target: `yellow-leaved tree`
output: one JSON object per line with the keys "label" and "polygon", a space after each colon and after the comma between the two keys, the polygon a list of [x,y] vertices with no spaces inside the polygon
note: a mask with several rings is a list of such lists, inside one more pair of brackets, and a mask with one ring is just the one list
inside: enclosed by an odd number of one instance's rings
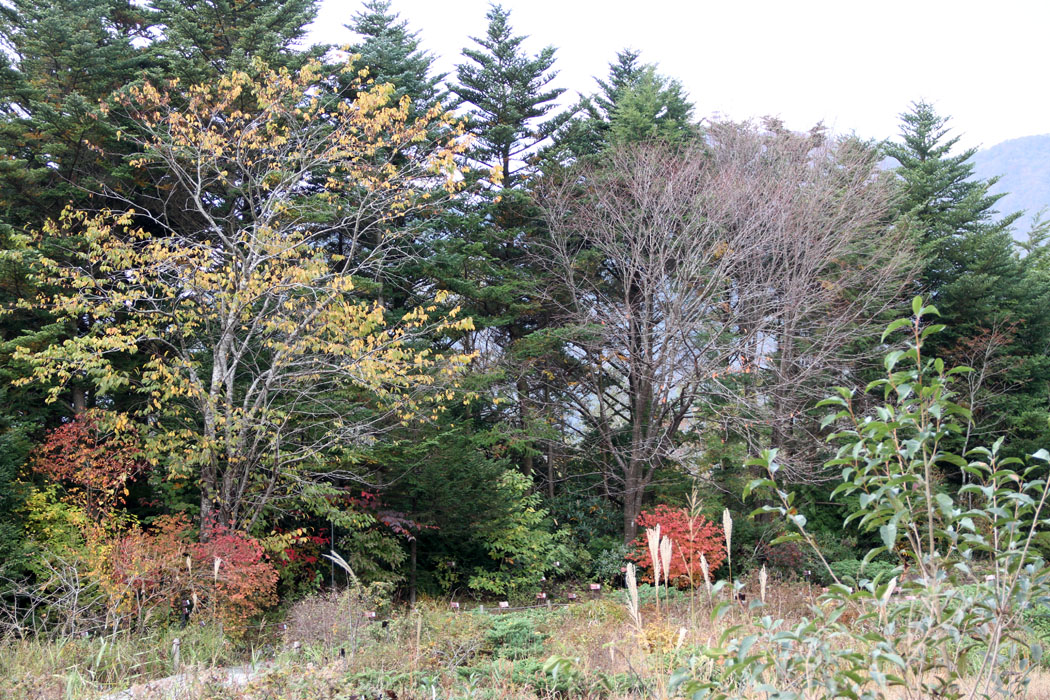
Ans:
{"label": "yellow-leaved tree", "polygon": [[437,293],[419,307],[395,315],[366,290],[385,259],[412,237],[413,227],[459,186],[453,158],[464,148],[461,131],[450,115],[438,109],[411,119],[407,99],[393,104],[391,85],[373,85],[347,64],[335,68],[313,61],[297,72],[260,66],[191,88],[142,86],[128,89],[119,105],[136,125],[121,137],[136,144],[139,153],[131,163],[147,185],[126,212],[66,211],[27,240],[27,250],[47,236],[51,250],[65,248],[64,254],[37,259],[56,292],[27,301],[74,323],[80,332],[63,343],[21,352],[35,367],[35,380],[51,383],[54,401],[64,383],[88,381],[100,397],[117,388],[141,395],[141,407],[129,417],[141,425],[148,459],[172,477],[199,479],[201,523],[250,529],[266,505],[300,487],[309,474],[345,450],[369,441],[385,425],[431,413],[436,402],[450,398],[456,373],[470,358],[461,354],[431,352],[427,339],[472,327]]}

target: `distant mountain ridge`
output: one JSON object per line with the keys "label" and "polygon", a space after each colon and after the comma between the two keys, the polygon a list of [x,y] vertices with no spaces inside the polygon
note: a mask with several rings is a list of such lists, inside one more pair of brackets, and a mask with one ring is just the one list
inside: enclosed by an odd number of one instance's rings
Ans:
{"label": "distant mountain ridge", "polygon": [[1000,175],[1000,180],[991,190],[995,193],[1007,193],[999,202],[997,208],[1001,215],[1025,209],[1025,215],[1014,224],[1014,238],[1024,240],[1037,213],[1045,207],[1044,220],[1050,219],[1050,133],[1012,139],[979,151],[974,155],[975,175],[982,180]]}

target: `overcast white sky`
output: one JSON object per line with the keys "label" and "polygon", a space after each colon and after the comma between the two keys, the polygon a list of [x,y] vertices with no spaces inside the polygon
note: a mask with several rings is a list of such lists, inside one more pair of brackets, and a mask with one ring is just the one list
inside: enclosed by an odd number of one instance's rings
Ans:
{"label": "overcast white sky", "polygon": [[[990,146],[1010,138],[1050,132],[1050,0],[865,0],[647,0],[504,0],[517,34],[529,35],[526,46],[532,53],[549,44],[557,48],[558,85],[573,94],[594,92],[594,76],[604,76],[617,50],[628,46],[642,51],[642,60],[658,63],[661,71],[682,81],[697,106],[697,116],[722,115],[736,119],[776,114],[792,128],[804,129],[822,120],[837,131],[884,139],[898,133],[898,115],[916,98],[932,101],[940,113],[953,116],[952,124],[966,146]],[[424,47],[438,56],[442,71],[462,61],[461,49],[484,32],[488,0],[393,0],[393,8],[419,32]],[[342,27],[360,7],[359,0],[324,0],[311,36],[315,41],[350,42],[355,37]]]}

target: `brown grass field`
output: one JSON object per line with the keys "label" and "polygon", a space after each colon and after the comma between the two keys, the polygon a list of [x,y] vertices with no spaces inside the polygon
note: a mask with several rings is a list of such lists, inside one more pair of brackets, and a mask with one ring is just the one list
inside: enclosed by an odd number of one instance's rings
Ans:
{"label": "brown grass field", "polygon": [[[726,627],[739,624],[738,637],[750,633],[753,612],[738,605],[716,624],[711,622],[706,591],[678,592],[657,606],[650,593],[641,600],[641,630],[629,613],[621,591],[609,591],[604,597],[568,605],[501,613],[450,610],[448,601],[426,600],[414,610],[401,610],[383,619],[370,620],[341,596],[318,596],[294,605],[279,625],[272,622],[233,640],[212,627],[173,628],[142,635],[61,641],[9,641],[0,646],[0,691],[4,700],[57,700],[61,699],[154,700],[181,698],[224,700],[297,700],[301,698],[417,700],[444,698],[512,699],[541,698],[670,698],[666,685],[672,673],[697,657],[701,647],[716,645]],[[770,585],[763,613],[790,622],[803,619],[821,591],[803,583]],[[1032,674],[1027,698],[1050,700],[1050,672],[1039,669]],[[552,655],[572,660],[568,671],[556,682],[542,666]],[[892,688],[885,698],[916,698],[915,691]],[[737,697],[764,698],[768,695],[741,691]]]}

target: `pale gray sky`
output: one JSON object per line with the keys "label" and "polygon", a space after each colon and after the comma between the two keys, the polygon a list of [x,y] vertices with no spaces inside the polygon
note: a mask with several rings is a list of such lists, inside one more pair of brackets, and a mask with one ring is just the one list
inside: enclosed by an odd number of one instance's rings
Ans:
{"label": "pale gray sky", "polygon": [[[793,0],[719,0],[630,2],[621,0],[504,0],[517,34],[529,35],[526,46],[532,53],[549,44],[558,48],[559,87],[588,94],[595,90],[594,76],[604,76],[617,50],[628,46],[642,51],[642,60],[658,63],[661,71],[682,81],[697,106],[697,116],[722,115],[736,119],[776,114],[792,128],[804,129],[822,120],[837,131],[882,138],[897,134],[898,114],[920,97],[934,103],[940,113],[953,116],[953,125],[967,146],[990,146],[1007,139],[1050,132],[1050,45],[1050,0]],[[449,70],[461,59],[460,50],[484,31],[488,0],[393,0],[393,6],[420,34],[424,47],[438,56],[440,69]],[[315,41],[352,42],[353,34],[341,28],[360,7],[359,0],[324,0],[311,36]]]}

